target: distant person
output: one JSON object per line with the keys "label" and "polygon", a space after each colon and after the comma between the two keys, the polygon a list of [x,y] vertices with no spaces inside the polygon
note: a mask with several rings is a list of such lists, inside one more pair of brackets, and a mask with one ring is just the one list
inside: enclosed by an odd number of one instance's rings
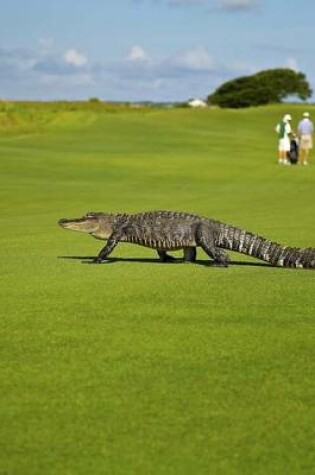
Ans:
{"label": "distant person", "polygon": [[278,148],[278,163],[285,165],[290,165],[290,161],[288,159],[288,154],[290,151],[290,145],[291,137],[293,137],[293,134],[290,123],[292,119],[291,114],[285,114],[283,118],[277,125],[275,129],[278,134],[279,141]]}
{"label": "distant person", "polygon": [[314,127],[313,123],[310,119],[310,115],[308,112],[304,112],[303,119],[299,122],[297,131],[299,140],[299,158],[298,163],[304,165],[308,164],[309,153],[313,146],[313,141]]}

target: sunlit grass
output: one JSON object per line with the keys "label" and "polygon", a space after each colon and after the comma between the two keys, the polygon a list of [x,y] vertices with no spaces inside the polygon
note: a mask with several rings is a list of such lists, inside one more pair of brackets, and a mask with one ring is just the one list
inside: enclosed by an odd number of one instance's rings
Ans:
{"label": "sunlit grass", "polygon": [[93,267],[87,261],[99,252],[103,242],[57,228],[58,218],[79,216],[88,211],[132,212],[150,209],[181,209],[230,222],[288,245],[315,246],[314,197],[315,162],[309,167],[278,167],[276,160],[277,139],[273,128],[287,108],[296,123],[304,106],[279,106],[238,111],[204,110],[114,110],[79,107],[69,111],[58,105],[23,105],[23,113],[32,118],[30,128],[17,109],[11,111],[17,121],[7,134],[0,120],[1,240],[1,322],[3,338],[1,348],[1,472],[12,474],[259,474],[289,474],[310,473],[315,462],[312,441],[314,410],[314,271],[272,268],[241,254],[231,254],[234,263],[227,270],[207,267],[207,257],[199,250],[197,264],[160,264],[154,251],[126,244],[116,247],[112,263]]}

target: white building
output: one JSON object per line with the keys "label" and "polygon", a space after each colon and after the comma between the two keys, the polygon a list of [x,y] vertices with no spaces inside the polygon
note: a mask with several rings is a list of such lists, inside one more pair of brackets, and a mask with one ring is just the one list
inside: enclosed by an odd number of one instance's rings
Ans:
{"label": "white building", "polygon": [[203,100],[199,99],[192,99],[188,101],[188,105],[191,107],[196,108],[202,108],[207,107],[207,103]]}

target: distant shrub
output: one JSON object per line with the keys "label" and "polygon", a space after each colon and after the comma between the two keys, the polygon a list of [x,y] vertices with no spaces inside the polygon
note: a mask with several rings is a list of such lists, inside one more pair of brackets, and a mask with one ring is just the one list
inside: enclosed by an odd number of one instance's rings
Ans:
{"label": "distant shrub", "polygon": [[253,75],[241,77],[227,82],[220,86],[213,94],[208,96],[208,103],[222,107],[240,108],[281,102],[287,97],[291,95],[297,95],[301,100],[305,100],[311,96],[312,90],[303,73],[298,73],[290,69],[284,68],[265,70]]}

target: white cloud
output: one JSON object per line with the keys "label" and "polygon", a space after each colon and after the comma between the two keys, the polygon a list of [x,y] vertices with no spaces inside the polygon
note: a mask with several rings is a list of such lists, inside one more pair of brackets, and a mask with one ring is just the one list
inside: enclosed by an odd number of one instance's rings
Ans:
{"label": "white cloud", "polygon": [[[172,7],[207,7],[211,10],[234,11],[234,12],[243,11],[249,11],[255,8],[261,0],[150,0],[151,2],[158,3],[164,3]],[[131,0],[135,3],[139,3],[144,2],[144,0]]]}
{"label": "white cloud", "polygon": [[299,70],[297,60],[295,58],[291,57],[287,58],[285,66],[297,72]]}
{"label": "white cloud", "polygon": [[80,67],[85,66],[88,62],[87,57],[79,52],[76,49],[72,48],[66,51],[64,55],[64,59],[66,63],[72,65],[76,67]]}
{"label": "white cloud", "polygon": [[173,56],[168,59],[167,62],[171,66],[194,71],[212,71],[215,67],[214,62],[210,56],[205,48],[201,46],[197,46]]}
{"label": "white cloud", "polygon": [[[16,49],[0,48],[0,69],[1,97],[13,99],[39,99],[65,97],[74,97],[82,91],[82,88],[91,89],[94,85],[94,72],[93,65],[87,65],[87,59],[83,55],[69,54],[69,50],[62,53],[56,53],[53,49],[53,44],[49,41],[43,40],[39,40],[37,48],[33,50],[22,48]],[[75,49],[73,53],[78,53]]]}
{"label": "white cloud", "polygon": [[94,81],[90,73],[80,73],[76,75],[47,75],[45,74],[40,77],[40,83],[45,86],[64,87],[70,87],[87,86],[94,85]]}
{"label": "white cloud", "polygon": [[227,66],[227,70],[236,75],[240,75],[238,74],[244,75],[253,74],[258,71],[257,70],[257,69],[254,65],[247,62],[243,60],[234,60],[228,65]]}
{"label": "white cloud", "polygon": [[37,58],[35,53],[30,50],[21,48],[15,49],[10,49],[0,48],[0,76],[17,75],[22,74],[32,69],[36,63]]}
{"label": "white cloud", "polygon": [[54,43],[54,40],[51,38],[40,38],[39,41],[39,43],[44,50],[48,50],[52,48]]}
{"label": "white cloud", "polygon": [[127,57],[128,60],[131,61],[148,61],[149,57],[148,56],[142,47],[136,45],[132,47]]}
{"label": "white cloud", "polygon": [[[215,56],[201,44],[160,58],[155,58],[148,55],[144,47],[137,45],[132,46],[125,57],[112,63],[92,63],[75,49],[58,51],[48,41],[49,50],[42,51],[46,41],[38,43],[35,50],[21,49],[0,49],[0,68],[1,96],[16,99],[77,98],[82,99],[95,96],[110,100],[142,100],[171,101],[184,100],[190,97],[204,97],[226,81],[242,75],[246,75],[271,67],[270,58],[266,63],[251,64],[249,58],[236,58],[223,60],[221,56]],[[298,65],[294,54],[284,50],[274,68],[282,64],[297,71]]]}
{"label": "white cloud", "polygon": [[247,11],[251,10],[257,6],[257,0],[218,0],[217,5],[221,10],[232,11]]}
{"label": "white cloud", "polygon": [[[208,0],[147,0],[150,1],[155,4],[158,3],[164,3],[170,6],[196,6],[205,5],[210,1]],[[135,3],[142,3],[146,0],[132,0],[134,4]]]}
{"label": "white cloud", "polygon": [[207,3],[206,0],[168,0],[168,4],[172,6],[195,6],[204,5]]}

